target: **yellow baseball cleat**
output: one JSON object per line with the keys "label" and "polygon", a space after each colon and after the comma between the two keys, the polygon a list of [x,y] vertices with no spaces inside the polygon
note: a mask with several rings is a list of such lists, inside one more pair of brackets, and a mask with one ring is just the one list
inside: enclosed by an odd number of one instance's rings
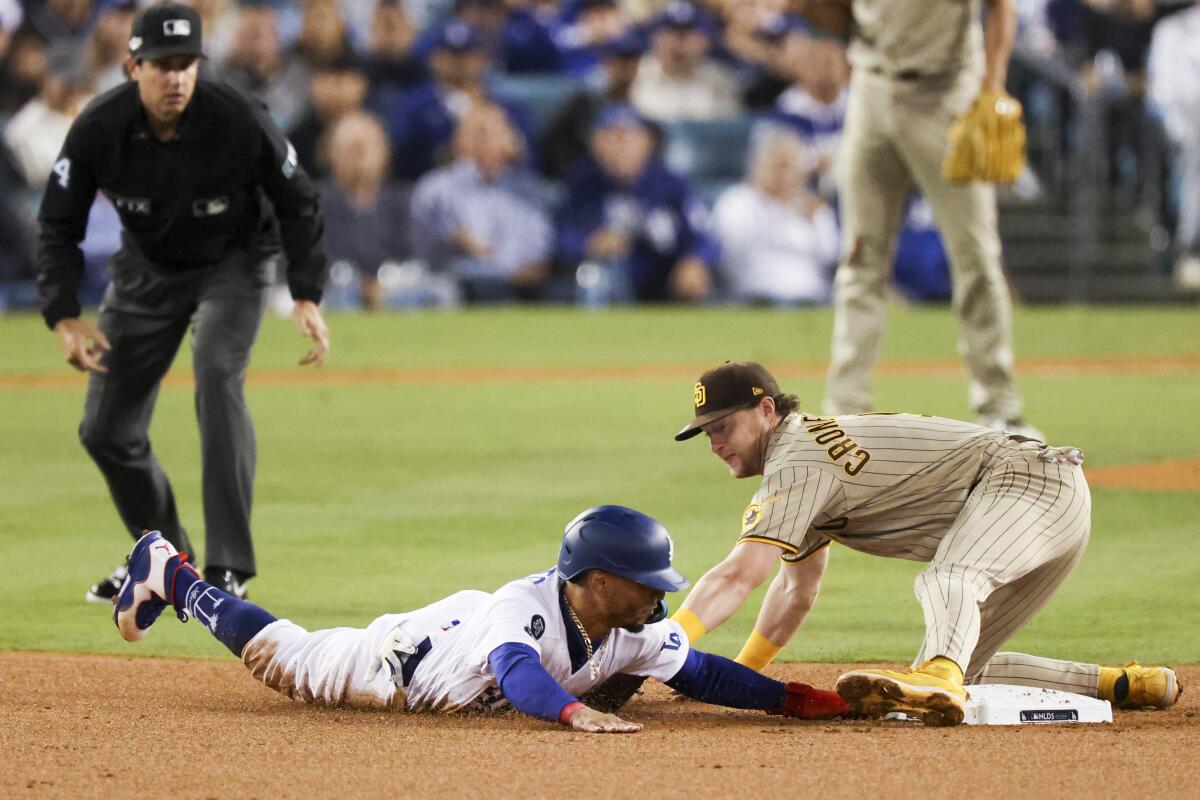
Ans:
{"label": "yellow baseball cleat", "polygon": [[1116,705],[1122,709],[1166,708],[1176,703],[1182,691],[1182,687],[1173,669],[1166,667],[1142,667],[1136,661],[1128,663],[1121,669],[1128,681],[1128,689],[1125,699]]}
{"label": "yellow baseball cleat", "polygon": [[960,682],[926,661],[915,669],[902,672],[882,669],[855,670],[840,675],[836,684],[837,693],[849,704],[851,715],[878,717],[894,712],[900,712],[919,718],[926,726],[937,727],[958,725],[963,721],[968,694]]}

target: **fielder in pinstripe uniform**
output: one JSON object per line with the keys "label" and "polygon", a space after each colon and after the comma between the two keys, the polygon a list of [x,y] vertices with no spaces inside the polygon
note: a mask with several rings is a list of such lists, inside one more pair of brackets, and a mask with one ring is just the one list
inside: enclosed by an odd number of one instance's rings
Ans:
{"label": "fielder in pinstripe uniform", "polygon": [[1110,700],[1120,707],[1168,707],[1177,700],[1181,688],[1173,670],[1165,667],[1106,667],[996,651],[1042,607],[1081,557],[1090,533],[1091,502],[1080,451],[949,419],[908,414],[866,414],[834,417],[805,414],[761,364],[728,362],[704,373],[695,386],[695,417],[675,438],[682,441],[703,432],[734,477],[764,476],[744,513],[740,539],[728,557],[702,577],[675,618],[694,641],[732,615],[780,562],[751,635],[737,661],[761,670],[792,637],[816,598],[832,541],[865,553],[928,562],[914,584],[926,623],[925,639],[910,671],[857,670],[840,675],[836,688],[853,710],[872,717],[896,710],[920,717],[928,725],[959,724],[968,695],[964,683],[1008,683],[1059,689]]}

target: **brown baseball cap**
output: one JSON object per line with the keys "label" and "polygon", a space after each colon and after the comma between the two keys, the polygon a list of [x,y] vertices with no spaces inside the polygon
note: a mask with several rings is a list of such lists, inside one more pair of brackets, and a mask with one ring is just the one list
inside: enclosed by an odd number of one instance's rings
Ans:
{"label": "brown baseball cap", "polygon": [[694,387],[694,400],[695,418],[674,437],[676,441],[684,441],[700,433],[703,426],[742,409],[755,405],[765,396],[779,395],[780,391],[775,378],[760,364],[753,362],[727,362],[702,374]]}

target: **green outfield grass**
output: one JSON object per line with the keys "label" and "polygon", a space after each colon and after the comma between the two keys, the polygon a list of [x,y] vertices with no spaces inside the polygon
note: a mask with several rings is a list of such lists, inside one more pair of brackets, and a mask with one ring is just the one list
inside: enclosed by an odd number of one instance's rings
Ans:
{"label": "green outfield grass", "polygon": [[[328,368],[671,367],[661,377],[650,369],[620,377],[490,375],[484,382],[253,384],[247,389],[260,437],[255,517],[261,576],[250,584],[253,600],[306,626],[361,625],[380,613],[416,607],[461,588],[489,588],[552,564],[563,524],[585,506],[606,502],[629,504],[662,519],[675,535],[678,566],[694,580],[727,552],[756,481],[733,481],[701,440],[678,445],[670,437],[689,416],[694,368],[729,358],[820,365],[828,352],[828,311],[638,311],[595,313],[553,309],[331,317],[334,345]],[[98,473],[76,440],[83,380],[57,388],[19,388],[13,375],[68,375],[51,334],[33,317],[5,316],[0,325],[0,648],[212,657],[226,652],[198,627],[165,620],[138,646],[121,642],[105,609],[81,602],[87,586],[121,560],[129,545]],[[1098,372],[1033,368],[1022,379],[1029,417],[1057,442],[1082,446],[1092,467],[1194,457],[1200,454],[1200,374],[1187,363],[1200,355],[1200,316],[1195,309],[1067,309],[1022,309],[1017,316],[1017,351],[1022,359],[1123,359],[1124,368]],[[1200,493],[1096,489],[1092,540],[1087,555],[1060,592],[1011,646],[1050,655],[1106,662],[1136,658],[1199,663]],[[822,598],[783,658],[790,660],[907,660],[919,644],[923,622],[910,586],[919,564],[861,556],[836,545]],[[198,449],[190,388],[166,388],[151,432],[194,540],[202,542]],[[954,370],[924,377],[880,377],[878,407],[969,418],[963,376]],[[956,360],[954,321],[945,310],[894,311],[885,361]],[[254,369],[288,369],[306,349],[287,321],[270,319],[255,353]],[[736,617],[705,640],[704,648],[732,656],[751,627],[758,595]],[[782,383],[818,410],[821,385],[817,372],[798,369]],[[1138,373],[1138,357],[1181,359],[1184,365]],[[176,368],[185,373],[191,364],[186,345]]]}

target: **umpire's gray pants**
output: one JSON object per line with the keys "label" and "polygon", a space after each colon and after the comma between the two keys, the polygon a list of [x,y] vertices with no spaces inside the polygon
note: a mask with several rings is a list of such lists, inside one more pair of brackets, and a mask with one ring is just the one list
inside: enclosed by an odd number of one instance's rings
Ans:
{"label": "umpire's gray pants", "polygon": [[245,370],[264,314],[271,269],[270,260],[238,250],[207,269],[165,275],[124,247],[109,263],[112,280],[100,308],[99,326],[113,347],[105,358],[108,374],[90,373],[79,438],[102,472],[122,521],[135,539],[145,529],[159,529],[180,551],[194,552],[178,515],[171,486],[150,445],[148,430],[161,381],[172,363],[186,330],[191,324],[196,408],[201,443],[203,500],[206,529],[206,566],[234,570],[248,576],[256,574],[250,522],[256,451],[254,428],[243,394]]}

